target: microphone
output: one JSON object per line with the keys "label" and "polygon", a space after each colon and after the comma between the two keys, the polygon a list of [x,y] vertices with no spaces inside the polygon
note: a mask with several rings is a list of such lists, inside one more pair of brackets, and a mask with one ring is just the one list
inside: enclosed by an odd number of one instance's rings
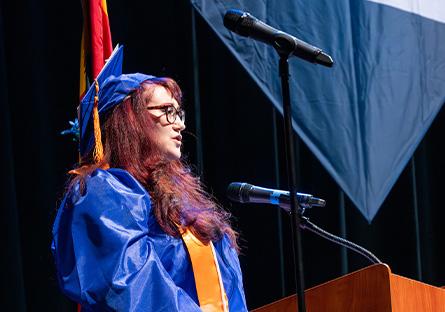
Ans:
{"label": "microphone", "polygon": [[[246,183],[234,182],[229,184],[227,191],[227,197],[233,201],[243,203],[263,203],[277,205],[289,212],[290,212],[290,193],[287,191],[271,189],[256,186]],[[326,201],[322,199],[314,197],[313,195],[301,193],[297,193],[297,197],[299,204],[302,208],[311,208],[312,206],[323,207],[326,205]]]}
{"label": "microphone", "polygon": [[242,36],[249,37],[271,45],[280,53],[285,53],[292,54],[307,61],[329,67],[332,67],[333,63],[332,58],[320,49],[294,37],[294,36],[278,30],[268,25],[254,17],[250,14],[236,9],[232,9],[227,11],[224,17],[224,26],[230,30]]}

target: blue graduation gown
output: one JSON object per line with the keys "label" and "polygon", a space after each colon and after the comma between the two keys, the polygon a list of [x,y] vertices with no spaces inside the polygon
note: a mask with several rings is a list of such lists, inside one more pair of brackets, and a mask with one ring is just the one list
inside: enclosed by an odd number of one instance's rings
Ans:
{"label": "blue graduation gown", "polygon": [[[160,228],[152,212],[150,197],[142,185],[125,170],[112,168],[108,170],[97,170],[87,178],[85,193],[81,196],[77,187],[67,194],[61,204],[53,228],[53,236],[52,249],[55,259],[59,284],[63,292],[74,301],[81,303],[84,311],[200,311],[191,263],[183,241],[167,234]],[[229,238],[225,236],[214,245],[225,290],[229,300],[230,311],[247,311],[239,262],[236,252],[230,245]]]}

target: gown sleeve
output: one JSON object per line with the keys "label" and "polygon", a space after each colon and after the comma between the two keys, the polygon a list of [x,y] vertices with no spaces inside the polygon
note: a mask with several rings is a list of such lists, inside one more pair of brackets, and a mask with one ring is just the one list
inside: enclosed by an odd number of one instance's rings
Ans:
{"label": "gown sleeve", "polygon": [[163,266],[154,248],[153,243],[157,236],[150,236],[150,223],[155,221],[150,212],[150,199],[148,193],[129,175],[118,171],[113,174],[102,170],[98,170],[87,180],[85,192],[81,196],[75,187],[64,199],[58,212],[53,230],[53,243],[52,247],[57,267],[59,283],[64,293],[75,301],[80,303],[88,310],[111,311],[201,311],[193,299],[181,288],[175,284]]}

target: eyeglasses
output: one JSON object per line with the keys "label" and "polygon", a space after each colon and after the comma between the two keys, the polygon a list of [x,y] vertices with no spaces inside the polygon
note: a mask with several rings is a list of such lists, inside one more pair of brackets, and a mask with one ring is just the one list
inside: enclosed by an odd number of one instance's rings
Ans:
{"label": "eyeglasses", "polygon": [[151,110],[156,109],[162,110],[166,117],[169,124],[173,124],[176,120],[177,116],[184,124],[185,120],[185,111],[181,108],[175,108],[175,106],[171,105],[165,106],[167,105],[161,105],[159,106],[154,106],[146,107],[147,110]]}

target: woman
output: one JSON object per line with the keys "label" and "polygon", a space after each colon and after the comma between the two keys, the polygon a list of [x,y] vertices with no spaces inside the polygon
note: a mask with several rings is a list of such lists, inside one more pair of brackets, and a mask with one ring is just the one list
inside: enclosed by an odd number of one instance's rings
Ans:
{"label": "woman", "polygon": [[185,128],[183,111],[181,107],[181,91],[175,81],[169,78],[158,78],[141,74],[129,74],[108,78],[100,87],[93,112],[85,115],[81,132],[81,166],[72,172],[73,176],[57,215],[53,230],[53,247],[60,286],[65,294],[80,304],[85,311],[247,311],[237,253],[236,234],[228,222],[229,214],[220,209],[200,185],[199,181],[181,161],[182,132]]}

